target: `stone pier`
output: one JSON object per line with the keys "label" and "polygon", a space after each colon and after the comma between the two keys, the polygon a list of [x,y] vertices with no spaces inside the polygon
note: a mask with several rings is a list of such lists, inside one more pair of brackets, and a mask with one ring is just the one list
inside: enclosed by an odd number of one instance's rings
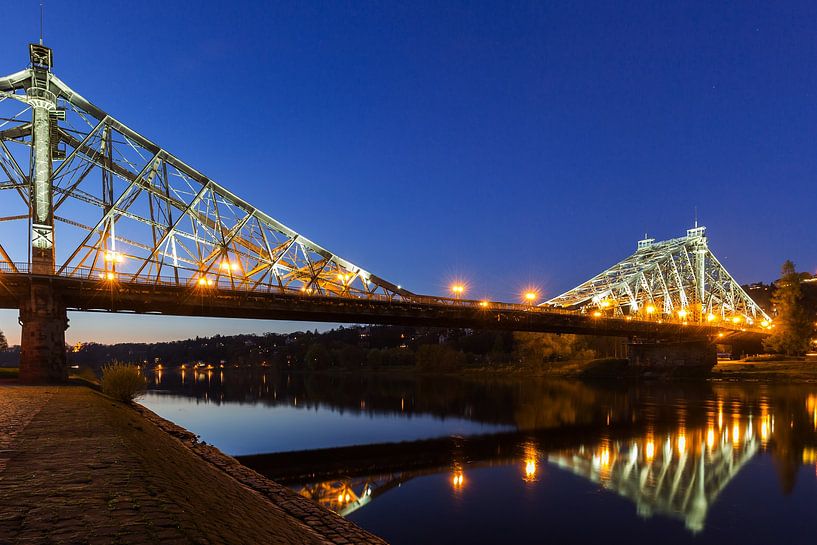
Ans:
{"label": "stone pier", "polygon": [[707,339],[697,339],[684,341],[670,340],[647,341],[633,342],[628,345],[628,352],[629,366],[633,369],[646,373],[653,373],[665,375],[698,375],[708,373],[717,363],[717,355],[716,346]]}
{"label": "stone pier", "polygon": [[68,377],[65,342],[65,334],[68,324],[66,308],[50,281],[33,279],[28,293],[20,302],[19,320],[22,327],[20,367],[19,377],[21,382],[30,384],[63,382]]}

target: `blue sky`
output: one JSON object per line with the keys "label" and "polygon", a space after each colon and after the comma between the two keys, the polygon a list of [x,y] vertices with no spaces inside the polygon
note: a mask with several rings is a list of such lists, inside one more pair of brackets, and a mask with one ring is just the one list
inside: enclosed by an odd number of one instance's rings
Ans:
{"label": "blue sky", "polygon": [[[739,281],[772,280],[788,257],[804,270],[816,272],[817,134],[817,3],[634,2],[630,3],[458,2],[149,2],[47,2],[45,41],[55,52],[55,73],[93,102],[259,207],[324,246],[383,277],[421,293],[444,293],[453,278],[467,279],[472,296],[515,301],[525,285],[537,285],[546,297],[566,290],[629,254],[645,232],[660,239],[681,235],[692,224],[695,207],[716,254]],[[301,325],[271,322],[140,318],[73,314],[69,340],[166,339],[221,332],[288,330]],[[38,37],[38,1],[4,5],[5,26],[0,41],[0,72],[10,73],[26,66],[26,44]],[[19,336],[15,312],[2,312],[0,326],[13,341]]]}

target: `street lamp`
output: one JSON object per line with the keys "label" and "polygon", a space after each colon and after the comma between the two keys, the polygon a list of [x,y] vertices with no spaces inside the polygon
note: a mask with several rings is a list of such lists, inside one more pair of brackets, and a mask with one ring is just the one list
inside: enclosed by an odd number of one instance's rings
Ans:
{"label": "street lamp", "polygon": [[532,290],[527,290],[523,295],[524,300],[527,304],[532,306],[537,299],[538,297],[538,293]]}
{"label": "street lamp", "polygon": [[457,283],[458,284],[454,284],[450,287],[451,291],[456,299],[458,299],[463,295],[465,291],[465,287],[463,284]]}

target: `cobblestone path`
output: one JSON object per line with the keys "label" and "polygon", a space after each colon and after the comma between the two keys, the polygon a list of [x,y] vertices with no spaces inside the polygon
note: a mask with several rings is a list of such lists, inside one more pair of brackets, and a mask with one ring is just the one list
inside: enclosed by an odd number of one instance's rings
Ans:
{"label": "cobblestone path", "polygon": [[102,543],[224,544],[381,542],[355,527],[354,537],[321,534],[310,521],[296,519],[264,495],[246,486],[204,459],[138,412],[84,387],[31,387],[0,385],[0,544],[67,544]]}

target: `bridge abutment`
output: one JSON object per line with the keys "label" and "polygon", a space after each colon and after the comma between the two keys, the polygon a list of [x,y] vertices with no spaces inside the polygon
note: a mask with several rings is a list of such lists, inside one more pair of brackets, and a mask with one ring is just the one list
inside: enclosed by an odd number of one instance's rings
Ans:
{"label": "bridge abutment", "polygon": [[65,340],[65,332],[68,327],[68,321],[66,308],[52,284],[47,281],[32,281],[28,295],[20,301],[20,309],[19,320],[22,327],[20,367],[19,376],[21,382],[30,383],[49,383],[66,381],[68,374]]}
{"label": "bridge abutment", "polygon": [[716,345],[705,339],[690,340],[671,341],[665,340],[632,342],[628,346],[628,355],[629,365],[632,369],[645,373],[654,373],[668,375],[698,375],[708,373],[717,363]]}

